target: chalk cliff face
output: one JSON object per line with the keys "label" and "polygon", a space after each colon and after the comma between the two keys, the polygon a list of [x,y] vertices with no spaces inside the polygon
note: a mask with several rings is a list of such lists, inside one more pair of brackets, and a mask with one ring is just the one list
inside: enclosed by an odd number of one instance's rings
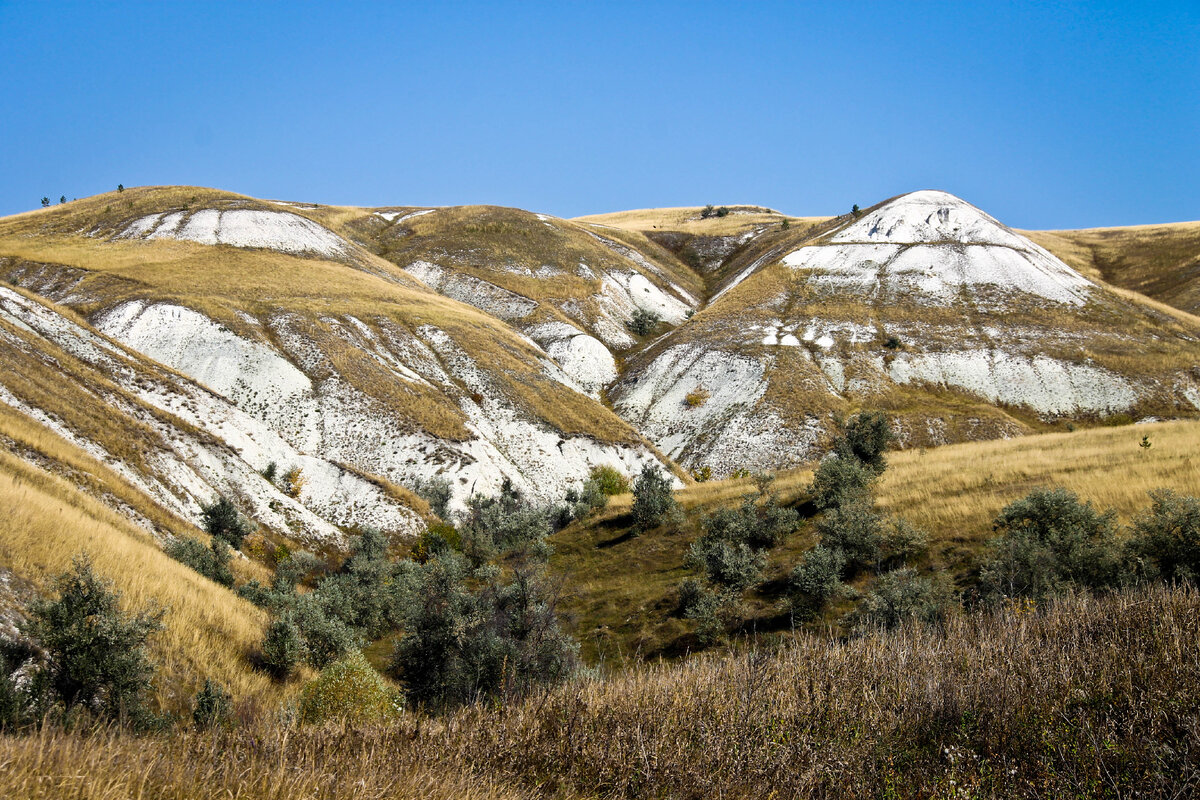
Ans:
{"label": "chalk cliff face", "polygon": [[[743,207],[719,222],[685,209],[671,210],[678,232],[651,211],[573,221],[495,207],[359,209],[261,201],[206,189],[139,189],[0,220],[0,339],[8,363],[25,367],[0,371],[0,402],[109,461],[165,508],[192,520],[215,495],[235,493],[266,526],[309,540],[333,540],[355,525],[375,525],[408,536],[421,530],[423,505],[404,489],[436,476],[451,481],[456,508],[473,492],[494,493],[505,478],[541,501],[559,499],[599,464],[633,475],[647,462],[710,469],[715,476],[793,466],[821,454],[841,415],[874,408],[888,413],[906,446],[1015,435],[1066,419],[1087,423],[1114,414],[1171,416],[1195,414],[1200,400],[1200,331],[1186,315],[1174,315],[1085,276],[973,206],[944,192],[922,191],[895,198],[855,216],[781,224],[781,214]],[[297,498],[288,496],[258,474],[272,461],[282,470],[299,466],[307,480]],[[640,309],[661,319],[648,334],[636,335],[628,323]],[[36,381],[75,386],[69,397],[34,390]],[[131,456],[120,437],[144,438],[148,454]]]}

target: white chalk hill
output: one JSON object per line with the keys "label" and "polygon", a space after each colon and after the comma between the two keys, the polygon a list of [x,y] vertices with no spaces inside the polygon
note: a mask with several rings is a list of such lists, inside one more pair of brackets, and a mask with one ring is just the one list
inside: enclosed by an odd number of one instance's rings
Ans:
{"label": "white chalk hill", "polygon": [[[890,410],[903,440],[910,445],[1019,434],[1055,418],[1097,418],[1118,413],[1193,413],[1200,396],[1191,366],[1200,354],[1195,326],[1118,295],[1086,279],[1050,253],[963,200],[940,191],[918,191],[886,202],[854,218],[848,216],[808,241],[777,240],[769,249],[745,255],[746,262],[703,312],[642,355],[611,393],[615,409],[685,467],[710,467],[716,475],[793,465],[817,454],[830,429],[832,415],[869,407]],[[1130,363],[1131,346],[1144,350],[1142,364]]]}

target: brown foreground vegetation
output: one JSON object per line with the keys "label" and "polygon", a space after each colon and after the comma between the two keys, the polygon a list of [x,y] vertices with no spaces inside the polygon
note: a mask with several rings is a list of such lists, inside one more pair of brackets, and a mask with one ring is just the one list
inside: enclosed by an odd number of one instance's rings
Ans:
{"label": "brown foreground vegetation", "polygon": [[49,730],[0,738],[0,795],[13,798],[207,798],[576,797],[1184,797],[1200,790],[1200,591],[1154,587],[1102,597],[1073,597],[1041,607],[1018,603],[991,614],[954,616],[943,628],[914,627],[847,640],[806,635],[783,647],[632,669],[616,677],[590,677],[515,704],[476,705],[439,719],[411,713],[389,726],[303,728],[280,719],[258,718],[227,732],[187,732],[139,738],[109,730],[90,735]]}

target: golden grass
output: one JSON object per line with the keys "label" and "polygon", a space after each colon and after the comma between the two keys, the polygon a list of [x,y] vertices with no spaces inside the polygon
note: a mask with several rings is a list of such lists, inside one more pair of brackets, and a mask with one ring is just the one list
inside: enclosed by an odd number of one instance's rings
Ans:
{"label": "golden grass", "polygon": [[825,221],[828,217],[798,217],[785,215],[779,212],[757,206],[727,206],[735,212],[723,217],[700,218],[703,207],[673,207],[631,210],[582,216],[574,218],[576,222],[640,232],[655,231],[673,231],[705,236],[726,236],[739,234],[763,224],[780,224],[785,218],[791,224],[801,224],[808,225]]}
{"label": "golden grass", "polygon": [[1030,231],[1022,233],[1090,277],[1101,277],[1110,284],[1135,291],[1188,312],[1200,313],[1200,221],[1167,224],[1078,230]]}
{"label": "golden grass", "polygon": [[251,729],[225,734],[179,732],[169,736],[136,736],[113,729],[84,736],[47,728],[26,736],[0,736],[0,795],[13,800],[303,800],[520,800],[532,795],[472,776],[465,766],[444,766],[434,769],[394,753],[394,740],[378,732],[329,729],[313,734],[274,726],[262,721]]}
{"label": "golden grass", "polygon": [[46,590],[52,577],[67,570],[76,554],[88,552],[98,573],[113,581],[128,608],[141,608],[151,605],[166,606],[165,629],[153,639],[152,655],[158,666],[157,698],[163,708],[175,711],[188,710],[192,696],[208,677],[230,687],[234,695],[248,703],[277,704],[288,691],[250,667],[266,623],[266,613],[162,553],[150,534],[65,480],[0,450],[0,507],[6,510],[0,526],[0,565]]}

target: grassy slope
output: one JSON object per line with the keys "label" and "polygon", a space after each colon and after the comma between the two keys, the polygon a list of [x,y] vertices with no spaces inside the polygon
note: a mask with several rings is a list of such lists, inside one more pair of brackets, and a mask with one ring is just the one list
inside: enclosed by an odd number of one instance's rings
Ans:
{"label": "grassy slope", "polygon": [[[265,613],[165,555],[149,533],[66,480],[4,451],[0,451],[0,506],[6,510],[0,549],[0,566],[41,590],[49,588],[49,579],[70,568],[73,556],[87,551],[97,572],[114,582],[129,608],[167,607],[166,629],[155,637],[152,652],[160,671],[156,686],[159,703],[168,710],[185,711],[206,677],[228,685],[236,696],[250,704],[274,705],[280,701],[287,690],[250,667],[266,623]],[[81,452],[61,454],[72,447],[61,441],[53,446],[64,460],[128,496],[128,490],[100,464]],[[11,419],[4,419],[6,433],[16,427]],[[243,565],[243,577],[254,570]]]}
{"label": "grassy slope", "polygon": [[[1103,508],[1114,508],[1124,521],[1149,504],[1147,492],[1160,486],[1195,495],[1200,484],[1200,422],[1183,421],[1028,436],[1009,440],[977,442],[893,453],[878,490],[879,506],[887,512],[905,518],[930,532],[931,552],[926,568],[945,569],[961,579],[972,568],[991,532],[991,521],[1002,507],[1038,486],[1064,486]],[[700,483],[676,493],[689,515],[682,531],[663,529],[637,537],[629,536],[629,496],[616,497],[607,509],[585,523],[568,528],[555,537],[554,567],[565,574],[573,592],[566,605],[589,657],[610,659],[637,654],[677,654],[689,645],[688,625],[673,616],[676,586],[690,572],[683,566],[687,549],[697,535],[700,515],[755,491],[752,479]],[[816,540],[807,522],[794,537],[771,554],[770,578],[781,578]],[[786,503],[803,504],[811,474],[810,468],[780,472],[774,486]],[[762,630],[783,624],[770,597],[750,596],[750,616]],[[1143,435],[1151,437],[1149,451],[1138,446]]]}
{"label": "grassy slope", "polygon": [[81,226],[114,229],[143,214],[188,206],[192,209],[235,202],[246,207],[284,208],[221,193],[185,188],[129,190],[0,220],[0,280],[34,280],[45,286],[73,282],[72,293],[96,299],[74,305],[85,316],[126,299],[149,299],[180,303],[198,310],[245,337],[262,338],[262,330],[239,317],[238,310],[264,320],[283,310],[307,319],[310,333],[329,348],[327,354],[346,380],[395,409],[426,431],[453,440],[467,437],[457,399],[427,385],[395,382],[372,358],[348,348],[320,318],[350,314],[369,322],[380,317],[410,330],[429,324],[443,329],[480,364],[486,365],[514,402],[567,434],[589,434],[603,441],[632,442],[640,439],[625,423],[601,405],[546,378],[540,370],[540,352],[498,320],[470,306],[433,293],[386,260],[363,252],[353,264],[265,251],[211,246],[169,240],[105,242],[75,234]]}
{"label": "grassy slope", "polygon": [[1200,221],[1170,224],[1075,230],[1023,232],[1029,237],[1084,274],[1145,295],[1191,313],[1200,312]]}

